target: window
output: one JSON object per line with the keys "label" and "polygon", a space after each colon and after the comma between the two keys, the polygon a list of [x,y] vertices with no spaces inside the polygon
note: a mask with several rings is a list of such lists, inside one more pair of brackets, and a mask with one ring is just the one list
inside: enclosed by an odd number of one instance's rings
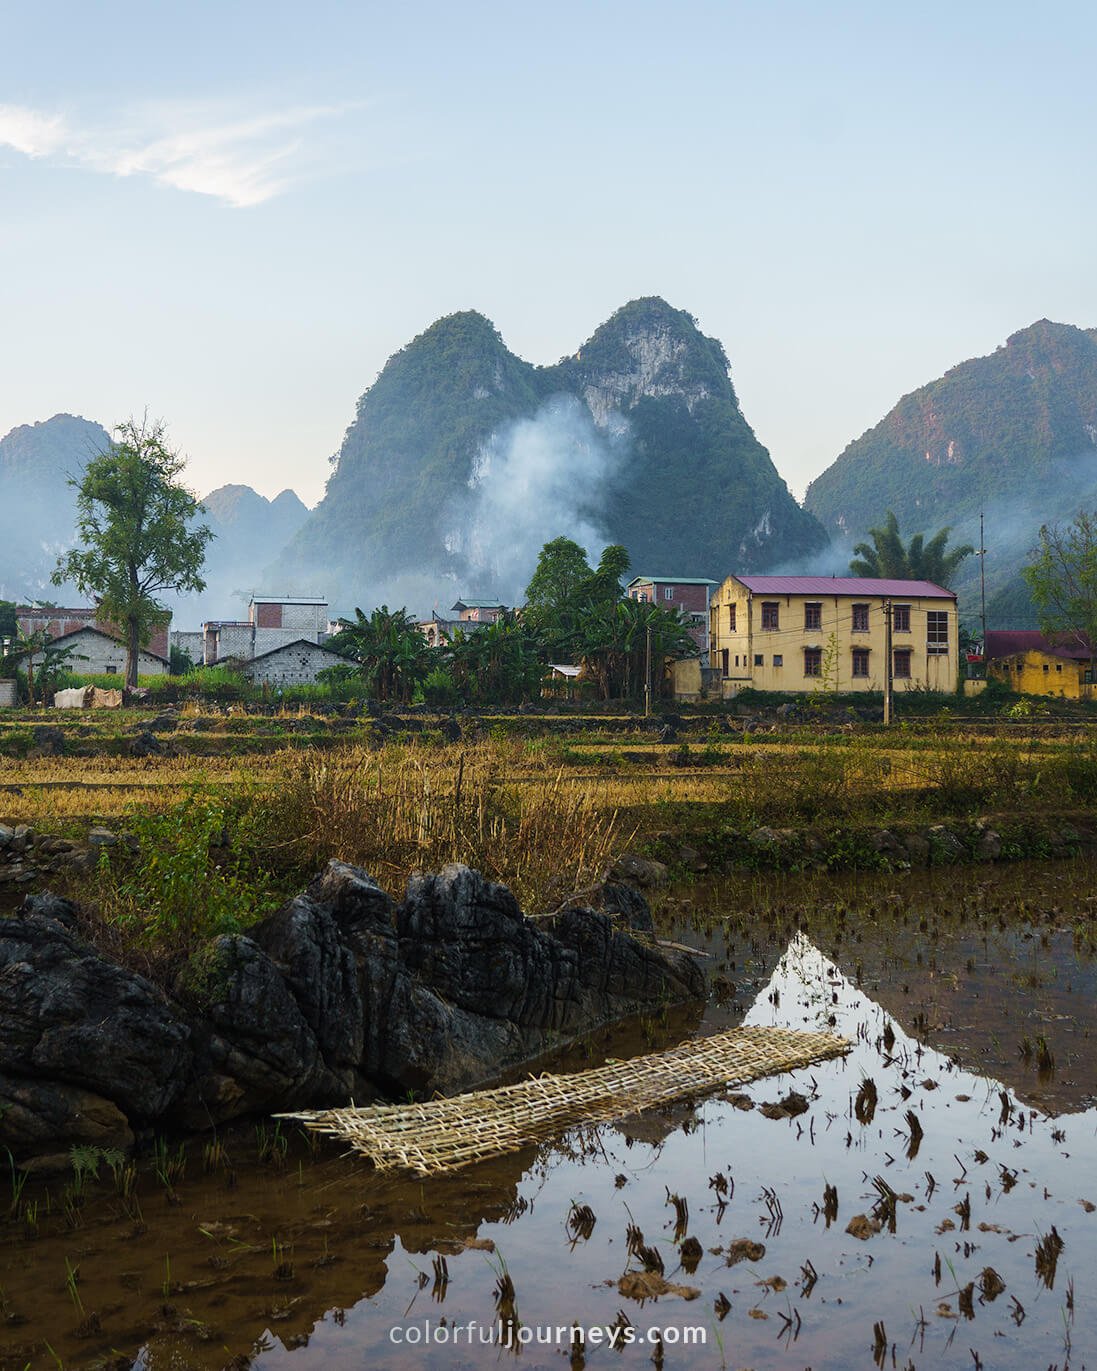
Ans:
{"label": "window", "polygon": [[818,647],[804,648],[804,677],[817,677],[821,675],[822,665],[822,649]]}
{"label": "window", "polygon": [[898,632],[910,632],[910,605],[906,605],[893,605],[893,631]]}
{"label": "window", "polygon": [[868,678],[869,674],[869,649],[857,648],[852,651],[852,676]]}
{"label": "window", "polygon": [[1043,670],[1045,673],[1049,671],[1049,666],[1046,664],[1043,665]]}
{"label": "window", "polygon": [[948,613],[941,611],[929,611],[927,615],[927,652],[931,655],[939,655],[948,653]]}
{"label": "window", "polygon": [[674,598],[674,588],[670,586],[664,586],[664,600],[669,601]]}
{"label": "window", "polygon": [[736,632],[736,604],[733,603],[728,605],[728,632]]}
{"label": "window", "polygon": [[[722,649],[722,673],[725,678],[729,675],[729,653],[728,649]],[[736,658],[736,664],[738,664],[738,658]]]}
{"label": "window", "polygon": [[912,649],[903,648],[894,650],[893,659],[893,679],[910,679],[911,671]]}
{"label": "window", "polygon": [[754,659],[754,664],[756,667],[760,667],[764,665],[764,658],[763,654],[755,654]]}
{"label": "window", "polygon": [[822,602],[807,602],[804,606],[804,630],[821,629]]}
{"label": "window", "polygon": [[852,631],[859,632],[867,632],[869,628],[869,604],[854,603],[852,607]]}
{"label": "window", "polygon": [[783,666],[783,655],[779,654],[774,654],[773,659],[773,665],[775,668],[779,668]]}
{"label": "window", "polygon": [[1056,668],[1057,672],[1061,673],[1062,671],[1062,665],[1060,664],[1056,666]]}
{"label": "window", "polygon": [[762,602],[762,619],[761,626],[763,630],[777,630],[779,626],[779,602]]}

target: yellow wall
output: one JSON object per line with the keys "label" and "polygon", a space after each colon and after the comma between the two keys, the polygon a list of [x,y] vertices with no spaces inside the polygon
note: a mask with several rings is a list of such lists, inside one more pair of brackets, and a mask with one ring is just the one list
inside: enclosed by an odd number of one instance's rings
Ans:
{"label": "yellow wall", "polygon": [[699,658],[686,658],[669,663],[668,668],[672,683],[675,698],[681,700],[695,700],[701,697],[702,684],[701,663]]}
{"label": "yellow wall", "polygon": [[[886,657],[886,622],[883,597],[864,595],[753,595],[735,576],[728,576],[713,596],[710,611],[710,664],[721,669],[724,649],[728,652],[728,674],[723,684],[725,697],[744,687],[785,692],[811,692],[824,688],[844,692],[884,690]],[[956,689],[959,661],[956,605],[953,599],[893,596],[892,604],[910,606],[910,631],[893,630],[893,650],[911,649],[911,678],[894,678],[895,691],[918,688],[952,692]],[[948,615],[948,652],[927,653],[927,612],[944,610]],[[804,648],[821,647],[825,674],[832,645],[837,645],[829,677],[804,675]],[[778,629],[762,628],[762,601],[778,604]],[[868,676],[853,676],[853,649],[869,650]],[[869,604],[867,631],[852,629],[853,604]],[[821,604],[821,625],[815,629],[804,629],[806,604]],[[735,630],[730,630],[728,608],[735,605]],[[774,665],[774,657],[782,658],[781,665]]]}
{"label": "yellow wall", "polygon": [[1035,650],[1031,650],[991,661],[987,665],[988,677],[1001,680],[1019,693],[1052,695],[1074,699],[1091,698],[1093,687],[1083,681],[1088,663],[1071,661]]}

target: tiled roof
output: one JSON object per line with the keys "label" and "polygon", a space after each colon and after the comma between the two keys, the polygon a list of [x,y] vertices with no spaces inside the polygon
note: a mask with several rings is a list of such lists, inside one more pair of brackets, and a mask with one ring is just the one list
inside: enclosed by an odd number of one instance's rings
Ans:
{"label": "tiled roof", "polygon": [[800,576],[761,576],[746,575],[735,577],[754,594],[796,594],[877,597],[883,596],[912,598],[937,598],[956,599],[953,592],[927,581],[852,577]]}

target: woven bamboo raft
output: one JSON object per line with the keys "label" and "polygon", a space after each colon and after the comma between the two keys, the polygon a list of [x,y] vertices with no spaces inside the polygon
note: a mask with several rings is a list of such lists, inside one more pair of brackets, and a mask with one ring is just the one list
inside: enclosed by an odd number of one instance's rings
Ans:
{"label": "woven bamboo raft", "polygon": [[289,1113],[276,1116],[299,1121],[310,1129],[345,1140],[382,1170],[408,1168],[422,1175],[439,1174],[551,1138],[573,1125],[619,1119],[658,1105],[800,1067],[847,1052],[851,1044],[835,1035],[780,1029],[740,1027],[708,1038],[687,1041],[671,1051],[643,1056],[570,1075],[542,1074],[509,1086],[417,1103]]}

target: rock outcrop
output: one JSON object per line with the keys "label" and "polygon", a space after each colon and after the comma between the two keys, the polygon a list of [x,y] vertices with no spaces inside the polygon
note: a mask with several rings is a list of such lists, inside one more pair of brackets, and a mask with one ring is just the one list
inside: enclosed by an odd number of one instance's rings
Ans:
{"label": "rock outcrop", "polygon": [[706,979],[691,956],[639,940],[625,925],[645,922],[642,896],[610,884],[601,898],[604,912],[573,906],[544,922],[526,919],[509,891],[461,865],[412,879],[399,906],[360,868],[333,861],[302,894],[246,934],[222,935],[199,950],[180,973],[170,994],[105,957],[80,936],[76,907],[50,894],[28,897],[14,916],[0,921],[0,1147],[9,1147],[17,1161],[65,1150],[75,1142],[124,1147],[148,1128],[200,1130],[252,1113],[467,1088],[601,1025],[648,1006],[703,997]]}

